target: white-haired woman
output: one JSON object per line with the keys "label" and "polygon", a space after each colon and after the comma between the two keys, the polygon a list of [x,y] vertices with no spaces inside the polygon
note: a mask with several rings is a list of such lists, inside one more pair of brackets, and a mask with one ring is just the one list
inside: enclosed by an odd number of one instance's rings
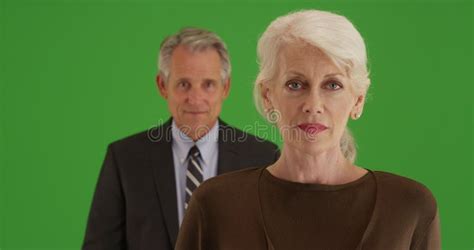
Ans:
{"label": "white-haired woman", "polygon": [[194,192],[180,231],[176,248],[182,249],[440,249],[439,223],[436,202],[430,191],[423,185],[407,178],[384,172],[367,170],[353,164],[356,152],[353,140],[346,126],[349,118],[358,119],[362,113],[366,94],[369,84],[365,44],[359,33],[345,17],[324,11],[308,10],[288,14],[273,21],[259,40],[258,49],[260,72],[257,78],[254,91],[257,107],[263,114],[278,126],[284,142],[281,156],[275,164],[262,168],[255,168],[216,177],[204,183]]}

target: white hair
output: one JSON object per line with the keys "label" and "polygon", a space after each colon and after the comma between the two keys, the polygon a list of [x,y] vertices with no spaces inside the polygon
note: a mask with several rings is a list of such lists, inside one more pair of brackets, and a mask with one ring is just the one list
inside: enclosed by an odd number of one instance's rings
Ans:
{"label": "white hair", "polygon": [[[273,78],[276,77],[278,69],[278,57],[283,46],[296,42],[304,42],[321,50],[340,68],[344,70],[349,77],[357,92],[365,94],[370,84],[369,74],[367,67],[367,58],[365,45],[363,39],[360,34],[348,19],[339,15],[325,11],[313,10],[304,10],[302,11],[294,12],[278,18],[273,21],[259,39],[257,51],[260,68],[254,87],[254,99],[258,112],[265,117],[267,117],[263,104],[263,100],[261,94],[261,85],[271,83]],[[349,130],[346,128],[340,142],[341,149],[345,157],[353,163],[356,156],[356,146]]]}
{"label": "white hair", "polygon": [[196,28],[182,28],[179,32],[164,39],[160,47],[160,51],[158,60],[159,68],[158,68],[160,76],[167,81],[169,76],[171,58],[173,51],[177,46],[182,45],[194,52],[197,51],[203,51],[209,48],[215,49],[219,55],[221,62],[221,79],[223,83],[230,77],[231,71],[231,65],[227,48],[223,40],[214,33],[204,29]]}

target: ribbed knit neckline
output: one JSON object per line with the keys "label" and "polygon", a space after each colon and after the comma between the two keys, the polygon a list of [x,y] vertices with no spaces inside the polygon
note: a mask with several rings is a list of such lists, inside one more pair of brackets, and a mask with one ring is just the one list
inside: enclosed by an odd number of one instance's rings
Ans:
{"label": "ribbed knit neckline", "polygon": [[374,178],[372,171],[367,169],[369,171],[365,175],[353,181],[347,183],[334,185],[320,184],[306,183],[302,183],[285,180],[274,176],[265,168],[262,175],[264,179],[276,185],[282,186],[286,188],[289,188],[303,191],[305,190],[312,191],[310,190],[317,191],[337,191],[346,189],[357,186],[365,182],[370,180],[371,177]]}

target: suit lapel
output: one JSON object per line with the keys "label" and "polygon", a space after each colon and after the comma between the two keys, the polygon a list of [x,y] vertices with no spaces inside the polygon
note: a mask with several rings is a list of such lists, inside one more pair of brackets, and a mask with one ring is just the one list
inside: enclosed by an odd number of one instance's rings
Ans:
{"label": "suit lapel", "polygon": [[233,171],[238,170],[237,165],[238,167],[238,154],[236,148],[237,139],[236,130],[226,124],[226,123],[219,119],[219,129],[218,144],[219,142],[218,148],[219,152],[218,153],[218,168],[217,173],[218,175],[229,172]]}
{"label": "suit lapel", "polygon": [[171,143],[172,139],[171,130],[171,119],[170,119],[155,130],[153,132],[152,138],[157,139],[152,142],[153,146],[150,155],[153,172],[155,183],[155,185],[163,214],[164,219],[172,247],[175,244],[178,232],[178,220],[177,203],[176,186],[172,147]]}
{"label": "suit lapel", "polygon": [[[149,135],[153,139],[150,153],[151,165],[155,182],[155,185],[162,210],[164,219],[169,236],[170,241],[173,246],[176,242],[179,227],[175,176],[172,147],[171,118],[155,130],[150,130]],[[235,129],[229,126],[219,119],[218,156],[218,174],[226,173],[232,171],[238,170],[237,166],[238,160],[238,154],[236,148],[237,135]]]}

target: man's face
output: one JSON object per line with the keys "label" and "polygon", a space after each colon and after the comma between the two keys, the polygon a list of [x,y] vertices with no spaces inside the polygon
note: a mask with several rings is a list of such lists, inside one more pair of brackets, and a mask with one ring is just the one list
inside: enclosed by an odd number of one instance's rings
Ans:
{"label": "man's face", "polygon": [[221,75],[221,61],[219,55],[216,50],[212,49],[193,52],[184,46],[180,45],[174,49],[171,59],[168,79],[163,79],[159,76],[157,81],[160,93],[167,101],[169,110],[178,128],[194,140],[198,139],[206,134],[210,128],[214,126],[221,111],[222,103],[229,93],[230,81],[222,82]]}

